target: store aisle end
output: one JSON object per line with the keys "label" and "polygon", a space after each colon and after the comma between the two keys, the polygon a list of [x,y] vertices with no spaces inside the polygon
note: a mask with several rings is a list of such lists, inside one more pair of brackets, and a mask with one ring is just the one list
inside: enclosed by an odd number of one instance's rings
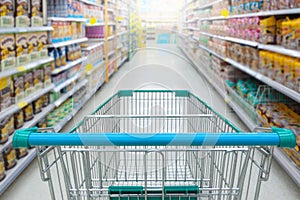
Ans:
{"label": "store aisle end", "polygon": [[[132,60],[128,62],[111,77],[111,81],[103,86],[88,102],[68,124],[63,128],[63,132],[70,130],[73,127],[86,115],[93,111],[108,98],[117,91],[123,89],[180,89],[189,90],[205,101],[217,111],[230,120],[244,131],[248,130],[239,119],[232,111],[218,94],[195,69],[187,60],[183,53],[175,45],[165,45],[155,46],[154,44],[153,48],[138,50]],[[50,199],[47,184],[42,182],[40,179],[37,161],[36,158],[29,166],[16,180],[0,198],[2,200],[12,200],[16,199],[21,200],[42,200]],[[273,162],[271,171],[270,180],[262,185],[261,194],[260,199],[281,199],[292,200],[300,198],[300,190],[276,162]],[[168,51],[154,49],[154,48],[162,48]]]}

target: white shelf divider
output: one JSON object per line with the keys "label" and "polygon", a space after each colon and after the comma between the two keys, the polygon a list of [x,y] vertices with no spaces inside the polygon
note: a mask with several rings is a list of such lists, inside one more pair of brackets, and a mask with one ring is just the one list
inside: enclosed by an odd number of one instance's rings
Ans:
{"label": "white shelf divider", "polygon": [[55,43],[48,45],[48,48],[57,48],[70,45],[75,44],[83,43],[84,42],[88,41],[88,39],[86,38],[82,38],[78,39],[75,39],[67,41]]}
{"label": "white shelf divider", "polygon": [[3,71],[0,72],[0,78],[6,77],[16,74],[20,72],[26,71],[34,68],[47,63],[52,61],[55,59],[52,57],[46,57],[48,58],[43,58],[37,61],[32,62],[24,65],[25,66],[20,66],[15,68]]}
{"label": "white shelf divider", "polygon": [[52,71],[52,75],[59,74],[59,73],[69,69],[85,61],[86,59],[87,61],[87,57],[83,57],[74,61],[69,62],[68,61],[66,65],[56,69]]}
{"label": "white shelf divider", "polygon": [[43,26],[41,27],[24,27],[8,28],[0,28],[0,34],[15,33],[19,33],[34,32],[51,31],[55,30],[52,28],[54,27],[48,26]]}

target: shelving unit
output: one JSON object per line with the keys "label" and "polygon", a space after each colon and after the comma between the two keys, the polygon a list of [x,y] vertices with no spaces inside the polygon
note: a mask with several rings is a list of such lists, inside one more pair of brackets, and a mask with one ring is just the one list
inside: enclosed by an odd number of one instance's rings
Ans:
{"label": "shelving unit", "polygon": [[[262,17],[276,16],[283,18],[287,15],[289,16],[298,17],[300,12],[300,8],[287,9],[281,10],[272,10],[256,12],[244,14],[232,15],[229,10],[224,10],[220,11],[220,16],[213,16],[197,17],[196,11],[197,12],[204,10],[210,10],[206,13],[213,13],[212,10],[218,4],[225,2],[227,0],[212,0],[205,4],[195,1],[186,1],[186,3],[181,10],[183,19],[180,23],[180,31],[179,36],[181,42],[179,46],[183,52],[189,59],[195,67],[208,81],[242,120],[249,129],[252,130],[260,124],[252,119],[250,115],[233,99],[227,91],[225,83],[218,83],[220,79],[212,69],[208,68],[207,63],[202,63],[199,56],[203,54],[213,56],[241,72],[245,75],[249,75],[255,79],[279,92],[296,103],[300,103],[300,92],[290,88],[283,83],[278,82],[256,70],[240,62],[226,56],[211,48],[209,43],[206,41],[215,41],[219,40],[247,46],[257,50],[257,51],[264,50],[295,58],[300,58],[300,52],[297,50],[288,49],[280,45],[264,44],[260,42],[243,39],[236,37],[225,36],[225,33],[211,34],[210,29],[205,27],[215,23],[211,22],[222,20],[225,21],[230,19],[254,17]],[[281,150],[275,147],[274,156],[278,162],[287,172],[300,188],[300,170],[292,160]]]}
{"label": "shelving unit", "polygon": [[[63,89],[72,85],[72,89],[65,93],[62,93],[56,101],[52,102],[39,113],[34,115],[33,119],[25,123],[22,128],[28,128],[34,126],[69,99],[74,97],[78,91],[82,91],[82,88],[86,88],[86,92],[83,97],[79,99],[68,115],[54,126],[55,131],[61,130],[66,123],[71,120],[88,101],[99,89],[105,82],[109,81],[108,77],[112,75],[120,67],[128,60],[129,48],[129,20],[130,12],[135,11],[129,8],[129,4],[127,0],[121,0],[111,1],[105,0],[103,5],[98,4],[101,1],[78,0],[88,6],[95,6],[102,10],[104,18],[98,19],[79,17],[50,17],[46,18],[47,15],[43,15],[45,24],[48,22],[48,26],[38,27],[2,28],[0,28],[0,34],[11,34],[33,32],[47,32],[51,35],[55,31],[53,27],[49,25],[53,22],[74,22],[81,24],[84,28],[93,27],[103,27],[106,36],[102,38],[89,38],[85,36],[79,38],[78,36],[60,39],[61,42],[49,42],[46,47],[50,50],[80,44],[82,53],[82,56],[76,60],[67,62],[65,66],[55,68],[51,71],[51,75],[55,76],[70,70],[76,66],[81,65],[81,69],[74,75],[58,85],[51,84],[35,92],[20,102],[11,106],[0,112],[0,120],[19,111],[26,106],[46,94],[53,93],[59,93]],[[0,194],[2,194],[7,188],[31,162],[36,156],[35,150],[29,150],[29,154],[25,157],[17,161],[18,163],[13,169],[6,171],[6,178],[0,182]],[[21,66],[17,66],[11,69],[0,72],[0,79],[14,75],[23,72],[37,68],[42,65],[50,63],[55,63],[54,57],[46,57]],[[97,55],[98,61],[94,61],[95,57],[90,55],[94,50],[104,49],[103,54],[103,58],[99,57],[102,53]],[[5,144],[0,144],[0,153],[11,144],[13,136],[10,136]],[[108,63],[113,63],[114,70],[109,72]],[[108,50],[108,42],[114,43]],[[113,21],[107,15],[113,15]],[[96,80],[96,85],[91,84]],[[112,7],[108,6],[115,5]]]}

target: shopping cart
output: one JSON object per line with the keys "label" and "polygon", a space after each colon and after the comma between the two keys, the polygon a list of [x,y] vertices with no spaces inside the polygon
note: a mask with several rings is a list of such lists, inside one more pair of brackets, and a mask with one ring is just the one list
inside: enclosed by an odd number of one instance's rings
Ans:
{"label": "shopping cart", "polygon": [[80,124],[68,133],[50,133],[51,129],[39,129],[35,128],[18,131],[15,135],[13,141],[14,146],[23,147],[36,146],[42,180],[48,182],[52,199],[88,199],[132,200],[136,199],[157,200],[161,199],[172,200],[217,199],[258,199],[261,183],[267,180],[269,175],[273,150],[271,146],[295,147],[295,138],[293,133],[289,130],[273,128],[273,132],[256,133],[242,133],[233,125],[198,98],[188,91],[129,91],[119,91],[90,115],[86,116]]}

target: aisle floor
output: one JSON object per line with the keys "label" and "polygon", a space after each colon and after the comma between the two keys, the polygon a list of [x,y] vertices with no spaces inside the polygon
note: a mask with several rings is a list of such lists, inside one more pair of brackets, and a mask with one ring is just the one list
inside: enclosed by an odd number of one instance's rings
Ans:
{"label": "aisle floor", "polygon": [[[68,131],[73,127],[86,115],[90,113],[108,98],[117,91],[121,89],[180,89],[189,90],[205,101],[217,111],[230,120],[242,130],[247,131],[247,129],[231,109],[227,105],[223,100],[204,78],[202,78],[183,56],[179,49],[171,45],[158,46],[161,48],[168,49],[168,51],[162,50],[148,49],[141,50],[137,52],[132,61],[127,63],[119,69],[119,71],[112,76],[110,82],[104,85],[91,99],[82,110],[78,113],[76,117],[67,124],[63,131]],[[17,179],[0,198],[0,200],[45,200],[50,199],[47,184],[41,181],[38,168],[37,160],[35,159],[30,165]],[[272,167],[270,179],[267,183],[263,183],[261,193],[260,199],[266,200],[271,199],[280,199],[291,200],[300,199],[300,190],[274,160]]]}

